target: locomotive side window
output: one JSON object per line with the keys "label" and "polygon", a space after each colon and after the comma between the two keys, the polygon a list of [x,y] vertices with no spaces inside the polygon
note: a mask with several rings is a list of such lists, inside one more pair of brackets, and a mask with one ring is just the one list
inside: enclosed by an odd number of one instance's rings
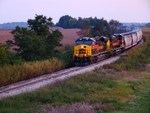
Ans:
{"label": "locomotive side window", "polygon": [[77,40],[75,43],[75,45],[78,45],[83,44],[83,40]]}

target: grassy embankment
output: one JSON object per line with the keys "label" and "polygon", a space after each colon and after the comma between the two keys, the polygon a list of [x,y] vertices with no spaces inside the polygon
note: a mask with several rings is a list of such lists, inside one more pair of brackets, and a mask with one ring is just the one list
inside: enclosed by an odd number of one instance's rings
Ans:
{"label": "grassy embankment", "polygon": [[[5,113],[46,113],[51,110],[60,112],[68,110],[69,111],[73,110],[79,113],[88,113],[86,112],[93,113],[97,112],[99,113],[103,112],[120,113],[149,113],[150,111],[150,70],[150,36],[146,36],[146,43],[132,49],[127,55],[122,57],[119,61],[110,66],[106,66],[102,68],[98,68],[93,71],[89,73],[82,74],[78,77],[74,77],[66,81],[58,82],[52,86],[49,86],[36,91],[31,93],[23,94],[19,96],[7,98],[0,101],[0,112]],[[62,105],[64,107],[58,107]],[[56,107],[56,109],[52,108]]]}
{"label": "grassy embankment", "polygon": [[[67,57],[71,54],[72,54],[72,50],[71,49],[63,53],[61,52],[56,54],[55,58],[50,59],[48,60],[38,61],[28,62],[24,62],[17,64],[12,64],[14,65],[7,64],[3,66],[0,67],[0,86],[8,85],[9,84],[24,80],[39,76],[45,74],[60,70],[71,65],[73,63],[71,62],[72,58],[71,57]],[[67,61],[69,62],[66,62]]]}

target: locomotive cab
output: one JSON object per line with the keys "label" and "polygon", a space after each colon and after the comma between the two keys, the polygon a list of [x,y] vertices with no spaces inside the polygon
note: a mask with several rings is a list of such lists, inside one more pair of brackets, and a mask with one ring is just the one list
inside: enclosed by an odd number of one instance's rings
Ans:
{"label": "locomotive cab", "polygon": [[118,34],[117,34],[115,35],[114,35],[110,37],[111,39],[111,45],[113,49],[117,48],[124,47],[124,37],[122,35]]}
{"label": "locomotive cab", "polygon": [[90,62],[90,58],[92,54],[92,51],[91,46],[95,44],[95,40],[90,38],[89,38],[85,37],[87,38],[78,39],[75,41],[74,54],[73,58],[74,60],[75,65],[81,64],[85,65],[83,64],[89,64]]}

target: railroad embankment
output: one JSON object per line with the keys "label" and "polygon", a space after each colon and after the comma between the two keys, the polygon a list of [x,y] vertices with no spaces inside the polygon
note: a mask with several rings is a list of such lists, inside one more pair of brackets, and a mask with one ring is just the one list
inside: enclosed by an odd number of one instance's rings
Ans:
{"label": "railroad embankment", "polygon": [[71,65],[72,65],[72,58],[69,56],[72,54],[72,50],[70,48],[70,50],[63,52],[57,53],[54,58],[45,60],[37,61],[27,62],[23,62],[11,65],[12,64],[5,64],[4,66],[0,66],[0,86],[4,86],[6,85],[15,83],[21,81],[29,79],[40,76],[44,74],[46,74],[51,73],[56,71],[61,70]]}

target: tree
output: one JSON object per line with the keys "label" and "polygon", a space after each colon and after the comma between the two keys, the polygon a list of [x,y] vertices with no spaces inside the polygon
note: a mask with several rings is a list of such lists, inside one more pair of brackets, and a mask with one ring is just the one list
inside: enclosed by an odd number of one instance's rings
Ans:
{"label": "tree", "polygon": [[77,19],[75,18],[70,17],[72,16],[66,15],[64,16],[62,16],[59,20],[59,22],[55,25],[57,26],[65,28],[76,28],[77,26]]}
{"label": "tree", "polygon": [[83,19],[81,25],[81,34],[84,36],[90,36],[91,29],[90,24],[88,20],[89,19]]}
{"label": "tree", "polygon": [[92,30],[92,35],[94,36],[107,35],[109,34],[109,26],[107,21],[102,18],[103,19],[98,19],[96,20],[95,25]]}
{"label": "tree", "polygon": [[[57,30],[53,31],[53,32],[49,34],[48,38],[46,39],[47,47],[47,51],[46,51],[49,56],[53,55],[57,47],[59,47],[63,45],[59,42],[61,41],[63,36],[61,32],[58,30]],[[50,50],[51,50],[51,51],[50,52]]]}
{"label": "tree", "polygon": [[110,20],[109,24],[110,30],[111,35],[112,34],[116,33],[121,25],[122,25],[119,21],[115,20]]}
{"label": "tree", "polygon": [[81,29],[81,33],[80,31],[79,35],[84,36],[95,36],[106,35],[108,36],[117,32],[121,26],[122,25],[119,21],[115,20],[112,20],[109,22],[103,18],[99,19],[95,17],[95,18],[90,17],[88,18],[82,18],[80,17],[77,19],[67,15],[63,16],[59,19],[59,22],[55,25],[57,26],[65,28],[79,28]]}
{"label": "tree", "polygon": [[28,22],[29,28],[32,28],[30,29],[37,33],[37,35],[43,36],[44,39],[45,37],[49,32],[49,27],[53,26],[53,23],[51,22],[52,20],[52,18],[46,18],[45,16],[41,15],[36,15],[35,19],[29,19]]}
{"label": "tree", "polygon": [[15,49],[18,55],[22,56],[25,60],[35,60],[44,59],[53,56],[54,53],[56,48],[60,46],[61,46],[60,42],[62,38],[62,34],[58,30],[52,31],[48,30],[50,29],[48,28],[54,24],[50,21],[53,19],[49,18],[44,17],[46,16],[40,15],[36,15],[35,19],[29,19],[28,22],[28,28],[15,27],[17,28],[11,32],[15,36],[13,45],[17,46],[17,48]]}

